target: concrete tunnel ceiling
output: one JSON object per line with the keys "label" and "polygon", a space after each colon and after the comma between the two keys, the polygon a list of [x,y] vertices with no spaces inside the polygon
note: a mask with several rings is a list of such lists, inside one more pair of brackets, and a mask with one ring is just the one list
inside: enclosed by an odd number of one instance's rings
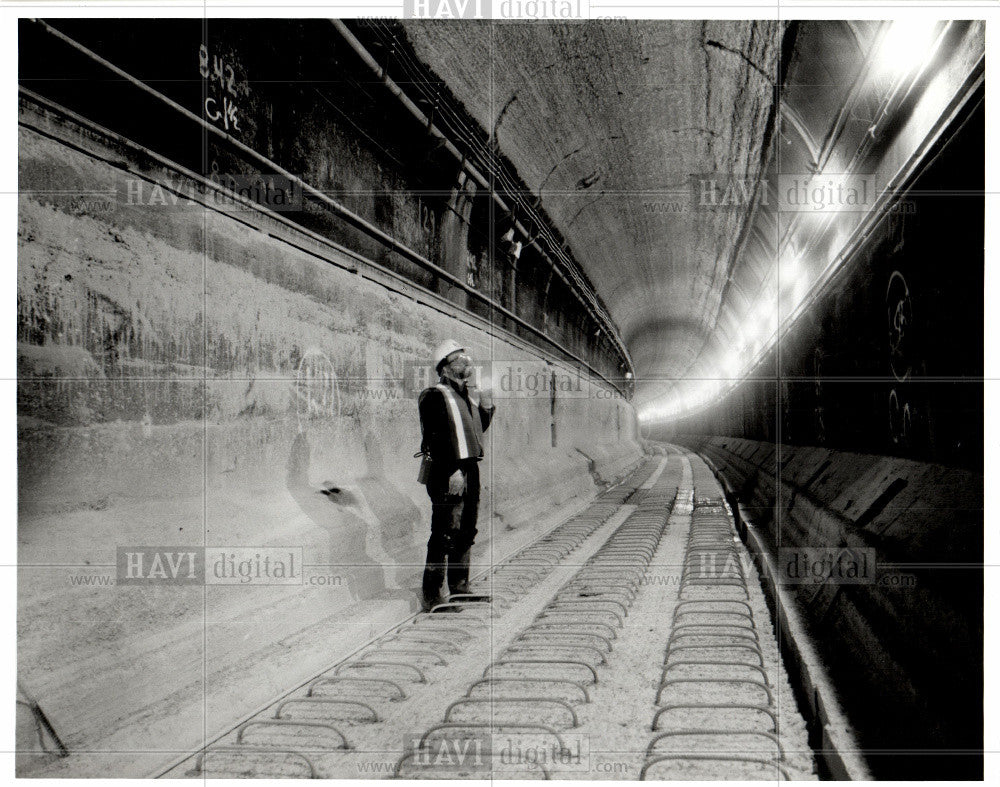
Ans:
{"label": "concrete tunnel ceiling", "polygon": [[708,173],[732,173],[746,182],[757,182],[764,167],[784,23],[776,21],[615,21],[611,23],[483,23],[409,22],[403,26],[418,56],[438,75],[485,129],[494,129],[498,145],[537,196],[608,307],[632,355],[637,375],[637,401],[648,400],[693,369],[718,321],[725,285],[736,273],[738,247],[748,211],[695,209],[692,176]]}

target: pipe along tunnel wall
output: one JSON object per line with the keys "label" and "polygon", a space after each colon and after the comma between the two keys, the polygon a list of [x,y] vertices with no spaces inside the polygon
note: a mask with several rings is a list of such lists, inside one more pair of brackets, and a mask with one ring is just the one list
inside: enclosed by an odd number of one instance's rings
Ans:
{"label": "pipe along tunnel wall", "polygon": [[[523,379],[521,392],[497,390],[497,415],[488,435],[476,562],[506,553],[557,507],[584,501],[633,467],[641,458],[632,406],[615,393],[471,315],[457,316],[444,300],[336,252],[259,212],[217,210],[163,188],[161,202],[134,204],[115,198],[133,188],[153,189],[166,168],[130,158],[126,145],[24,102],[21,109],[18,255],[19,677],[45,710],[69,749],[197,746],[204,733],[220,726],[375,634],[378,625],[413,611],[429,525],[430,500],[415,480],[420,439],[415,397],[434,344],[453,335],[478,359],[491,359],[495,383],[510,389]],[[103,581],[115,576],[117,546],[302,546],[307,584],[290,587],[108,587]],[[531,394],[531,375],[566,389]],[[18,719],[27,746],[37,747],[28,717]],[[52,764],[43,758],[22,760],[21,773]]]}
{"label": "pipe along tunnel wall", "polygon": [[[654,430],[652,436],[693,448],[712,461],[770,545],[852,723],[877,778],[982,778],[983,716],[983,302],[982,103],[977,104],[954,124],[922,173],[899,196],[912,207],[886,216],[776,348],[752,374],[719,403],[666,428]],[[870,558],[866,578],[804,575],[794,556],[808,550],[816,557]]]}

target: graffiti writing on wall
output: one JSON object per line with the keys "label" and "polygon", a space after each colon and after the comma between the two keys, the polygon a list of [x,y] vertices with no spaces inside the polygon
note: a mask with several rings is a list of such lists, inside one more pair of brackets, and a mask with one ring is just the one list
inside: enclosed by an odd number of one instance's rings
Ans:
{"label": "graffiti writing on wall", "polygon": [[304,428],[304,424],[313,419],[335,418],[341,414],[341,397],[338,377],[332,363],[322,350],[315,348],[308,348],[299,363],[292,389],[292,398],[294,402],[300,431]]}
{"label": "graffiti writing on wall", "polygon": [[[893,376],[898,383],[904,383],[910,378],[912,370],[913,340],[912,336],[913,314],[909,287],[902,273],[897,270],[890,275],[886,292],[886,313],[888,337],[889,363]],[[906,399],[904,386],[894,386],[889,393],[889,433],[893,444],[906,445],[912,432],[913,420],[912,407]]]}
{"label": "graffiti writing on wall", "polygon": [[897,269],[890,276],[886,294],[886,308],[890,367],[896,380],[902,383],[908,379],[912,370],[911,358],[913,341],[911,327],[913,323],[912,305],[908,285],[903,275]]}
{"label": "graffiti writing on wall", "polygon": [[893,388],[889,394],[889,432],[893,443],[899,445],[906,445],[912,432],[913,420],[913,413],[909,402],[902,401],[897,389]]}
{"label": "graffiti writing on wall", "polygon": [[437,221],[435,213],[432,207],[418,196],[417,202],[420,225],[427,232],[432,236],[436,231],[436,227]]}
{"label": "graffiti writing on wall", "polygon": [[824,353],[823,348],[815,347],[813,357],[813,369],[815,412],[815,430],[817,443],[822,446],[826,441],[826,429],[824,413],[823,369]]}
{"label": "graffiti writing on wall", "polygon": [[240,111],[237,101],[240,92],[247,93],[245,83],[237,80],[233,65],[217,54],[210,53],[206,43],[199,46],[199,73],[206,83],[206,96],[204,100],[204,113],[208,119],[228,132],[233,131],[239,132]]}

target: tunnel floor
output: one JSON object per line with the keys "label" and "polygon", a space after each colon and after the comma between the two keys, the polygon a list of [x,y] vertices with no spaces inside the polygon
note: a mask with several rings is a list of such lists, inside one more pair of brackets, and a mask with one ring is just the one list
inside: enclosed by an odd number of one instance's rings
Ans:
{"label": "tunnel floor", "polygon": [[816,779],[818,774],[805,727],[781,659],[770,615],[754,566],[738,537],[721,489],[707,465],[693,453],[674,448],[666,457],[652,457],[622,483],[600,494],[593,504],[479,576],[473,593],[490,594],[493,602],[457,597],[441,608],[406,619],[344,661],[297,688],[160,775],[173,778],[184,777],[672,779]]}

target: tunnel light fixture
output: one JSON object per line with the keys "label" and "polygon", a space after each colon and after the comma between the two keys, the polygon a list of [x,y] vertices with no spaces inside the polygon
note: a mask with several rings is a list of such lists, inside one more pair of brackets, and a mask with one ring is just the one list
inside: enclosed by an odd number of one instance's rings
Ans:
{"label": "tunnel light fixture", "polygon": [[721,389],[723,382],[721,379],[713,378],[709,378],[696,382],[691,382],[686,392],[682,397],[683,410],[693,410],[703,406],[716,396]]}
{"label": "tunnel light fixture", "polygon": [[684,410],[693,410],[695,409],[704,403],[704,395],[701,389],[696,388],[688,393],[684,400]]}
{"label": "tunnel light fixture", "polygon": [[800,277],[793,282],[787,288],[783,288],[783,296],[781,300],[781,321],[783,322],[796,312],[805,299],[810,288],[808,280],[804,277]]}
{"label": "tunnel light fixture", "polygon": [[796,282],[793,293],[793,300],[796,307],[804,301],[809,289],[808,283],[804,277],[802,277]]}
{"label": "tunnel light fixture", "polygon": [[[712,363],[703,368],[701,379],[678,381],[672,391],[661,399],[646,403],[639,417],[646,422],[665,422],[686,416],[703,409],[738,384],[742,375],[759,353],[764,350],[775,331],[775,303],[763,301],[749,311],[737,331],[742,338],[727,351],[720,353]],[[799,274],[792,289],[785,291],[781,301],[782,311],[794,299],[801,300],[808,291],[808,278]],[[798,266],[800,258],[794,258]]]}
{"label": "tunnel light fixture", "polygon": [[775,312],[773,303],[764,303],[758,308],[757,312],[748,318],[751,325],[750,334],[753,345],[762,345],[774,334]]}
{"label": "tunnel light fixture", "polygon": [[642,422],[664,422],[688,415],[701,409],[710,404],[726,390],[732,387],[733,380],[716,377],[707,377],[700,380],[688,380],[681,383],[659,403],[647,403],[638,415]]}
{"label": "tunnel light fixture", "polygon": [[876,64],[880,72],[889,77],[900,78],[908,74],[919,65],[931,57],[939,22],[935,20],[919,19],[897,19],[891,23],[882,39],[877,56]]}
{"label": "tunnel light fixture", "polygon": [[779,268],[779,281],[782,289],[787,289],[793,287],[802,275],[803,269],[802,260],[802,256],[790,253],[781,257]]}
{"label": "tunnel light fixture", "polygon": [[733,378],[737,376],[741,368],[739,352],[730,352],[723,356],[720,364],[720,368],[722,373],[721,377],[728,378]]}

